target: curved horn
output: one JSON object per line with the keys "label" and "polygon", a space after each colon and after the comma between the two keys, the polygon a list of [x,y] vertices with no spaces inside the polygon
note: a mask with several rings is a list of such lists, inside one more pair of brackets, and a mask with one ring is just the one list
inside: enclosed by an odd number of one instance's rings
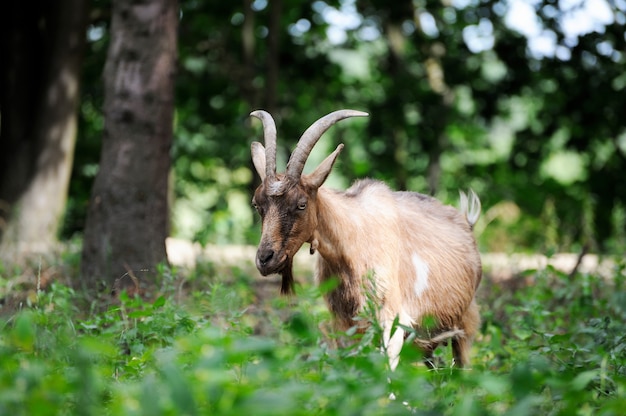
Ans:
{"label": "curved horn", "polygon": [[263,110],[257,110],[250,113],[250,116],[257,118],[262,122],[264,130],[264,138],[266,158],[266,178],[274,178],[276,174],[276,140],[277,135],[276,126],[274,120],[270,114]]}
{"label": "curved horn", "polygon": [[292,154],[287,165],[287,176],[294,178],[300,178],[307,159],[312,149],[323,134],[335,123],[345,118],[361,116],[368,116],[368,113],[355,110],[350,110],[346,109],[333,112],[319,119],[314,123],[304,132],[299,140],[296,148]]}

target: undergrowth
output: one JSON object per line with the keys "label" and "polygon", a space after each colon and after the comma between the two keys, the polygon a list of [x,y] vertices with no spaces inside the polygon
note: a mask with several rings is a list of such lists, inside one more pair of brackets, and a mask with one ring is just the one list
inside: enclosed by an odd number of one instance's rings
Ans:
{"label": "undergrowth", "polygon": [[[169,271],[164,272],[161,294],[151,301],[125,295],[103,312],[78,310],[83,296],[67,286],[55,283],[37,294],[28,305],[0,320],[0,415],[381,415],[408,414],[449,415],[620,415],[626,407],[626,274],[623,265],[610,282],[591,275],[569,276],[552,269],[528,272],[523,284],[507,287],[485,280],[480,292],[482,329],[473,349],[472,369],[457,369],[445,364],[432,371],[423,366],[418,351],[405,346],[398,369],[392,374],[379,347],[380,331],[375,325],[363,334],[334,334],[327,324],[329,316],[317,288],[301,286],[296,297],[262,302],[257,296],[253,280],[236,270],[228,279],[191,277],[185,282],[184,293]],[[436,355],[445,363],[450,363],[450,349],[440,348]],[[336,347],[336,337],[353,337],[347,347]]]}

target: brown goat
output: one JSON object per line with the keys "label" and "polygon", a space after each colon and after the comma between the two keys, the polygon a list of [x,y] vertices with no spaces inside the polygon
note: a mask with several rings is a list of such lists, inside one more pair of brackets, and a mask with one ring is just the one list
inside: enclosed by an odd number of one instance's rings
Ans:
{"label": "brown goat", "polygon": [[[343,145],[339,145],[312,173],[303,175],[302,171],[310,152],[323,133],[340,119],[356,116],[367,116],[367,113],[351,110],[340,110],[322,117],[304,132],[290,158],[284,175],[276,173],[276,127],[270,113],[260,110],[250,114],[263,122],[265,147],[256,141],[251,146],[253,163],[262,180],[254,195],[253,204],[262,218],[262,235],[256,258],[256,265],[262,276],[279,272],[282,276],[282,293],[293,292],[292,259],[305,242],[310,243],[311,254],[318,250],[316,280],[320,283],[332,278],[339,279],[336,287],[324,296],[338,329],[345,330],[357,324],[354,319],[362,310],[369,295],[379,309],[377,317],[383,329],[383,343],[389,357],[391,368],[395,369],[406,334],[404,327],[414,328],[418,333],[416,345],[424,351],[426,362],[430,363],[432,350],[451,339],[455,365],[467,366],[472,341],[480,322],[475,296],[482,274],[481,262],[472,229],[480,214],[480,201],[472,191],[468,197],[461,192],[461,211],[442,204],[434,198],[414,192],[395,192],[382,182],[367,179],[358,181],[345,191],[330,190],[321,186],[326,180]],[[393,322],[397,319],[398,324],[392,337]]]}

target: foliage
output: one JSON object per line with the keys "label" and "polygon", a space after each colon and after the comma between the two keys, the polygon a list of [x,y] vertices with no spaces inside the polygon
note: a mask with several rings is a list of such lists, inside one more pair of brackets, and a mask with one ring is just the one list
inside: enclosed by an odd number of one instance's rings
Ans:
{"label": "foliage", "polygon": [[391,374],[379,347],[380,334],[375,325],[362,336],[353,335],[352,345],[332,349],[338,334],[322,330],[329,317],[318,290],[303,283],[296,298],[263,302],[257,298],[259,285],[237,269],[222,280],[203,269],[183,280],[164,270],[161,289],[150,301],[122,295],[117,303],[102,312],[77,309],[84,296],[66,286],[55,284],[18,312],[7,317],[0,327],[0,414],[25,415],[103,414],[110,415],[173,414],[233,414],[277,415],[342,414],[549,415],[618,415],[626,404],[626,266],[620,266],[610,282],[589,274],[571,277],[551,269],[531,271],[508,286],[485,281],[480,293],[483,319],[482,334],[474,346],[473,368],[461,370],[448,367],[450,350],[440,349],[437,356],[445,363],[433,371],[420,364],[419,353],[404,347],[399,368]]}
{"label": "foliage", "polygon": [[[371,176],[389,181],[393,187],[434,194],[447,202],[456,203],[458,189],[474,188],[480,196],[489,215],[481,245],[486,250],[511,251],[580,250],[584,247],[622,254],[626,245],[624,211],[626,207],[625,187],[618,187],[626,161],[626,137],[620,115],[624,113],[624,5],[621,1],[607,6],[611,18],[589,29],[572,34],[563,23],[578,11],[545,0],[527,4],[537,16],[528,20],[526,28],[538,27],[532,37],[508,21],[521,2],[480,1],[441,2],[429,1],[248,1],[225,3],[202,0],[181,2],[172,183],[173,234],[203,242],[255,242],[257,231],[249,202],[254,179],[249,156],[249,143],[260,135],[260,129],[251,127],[247,114],[257,108],[266,108],[276,116],[279,134],[279,164],[284,161],[299,134],[316,118],[339,107],[366,110],[372,115],[367,121],[344,122],[330,130],[311,157],[313,163],[340,141],[347,143],[330,185],[344,186],[357,177]],[[101,139],[101,73],[108,40],[108,1],[95,2],[84,71],[80,126],[65,236],[80,232],[89,191],[98,163],[97,145]],[[541,40],[552,48],[536,50]]]}

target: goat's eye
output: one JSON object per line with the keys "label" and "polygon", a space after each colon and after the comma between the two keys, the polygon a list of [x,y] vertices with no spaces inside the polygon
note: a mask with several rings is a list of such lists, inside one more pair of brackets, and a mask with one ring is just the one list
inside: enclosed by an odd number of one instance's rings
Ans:
{"label": "goat's eye", "polygon": [[259,208],[256,202],[254,201],[252,201],[252,206],[258,211]]}
{"label": "goat's eye", "polygon": [[300,202],[298,205],[298,209],[301,210],[302,210],[306,209],[307,205],[306,202]]}

